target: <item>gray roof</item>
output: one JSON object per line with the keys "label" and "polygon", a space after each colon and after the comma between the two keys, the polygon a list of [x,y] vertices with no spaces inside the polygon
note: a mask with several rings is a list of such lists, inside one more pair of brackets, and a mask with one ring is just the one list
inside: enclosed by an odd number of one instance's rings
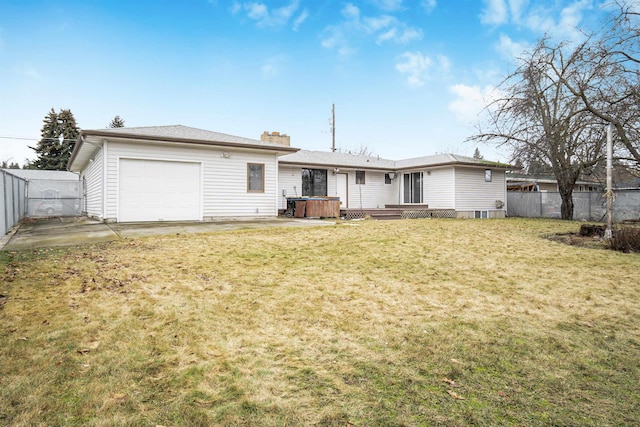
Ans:
{"label": "gray roof", "polygon": [[[145,137],[150,139],[167,140],[177,140],[198,141],[210,143],[222,143],[238,145],[245,145],[281,148],[286,147],[280,144],[242,137],[201,129],[180,125],[172,125],[168,126],[135,127],[125,128],[114,128],[95,130],[81,130],[84,135],[93,135],[108,136],[115,135],[128,138],[137,137]],[[291,152],[296,150],[289,147]]]}
{"label": "gray roof", "polygon": [[166,142],[172,142],[208,146],[221,146],[225,147],[276,151],[280,153],[294,152],[299,149],[276,143],[247,138],[179,125],[165,126],[116,128],[89,130],[82,130],[72,153],[67,167],[71,170],[80,170],[86,165],[90,158],[97,149],[97,145],[85,144],[86,139],[97,144],[101,138],[119,138],[131,140],[136,140]]}
{"label": "gray roof", "polygon": [[66,171],[46,170],[28,169],[2,169],[3,171],[28,181],[33,180],[50,180],[73,181],[79,181],[79,175],[75,173]]}
{"label": "gray roof", "polygon": [[373,169],[394,169],[394,161],[377,157],[357,155],[338,152],[331,152],[317,151],[301,150],[295,153],[284,155],[279,157],[279,163],[290,164],[317,165],[340,167],[349,167]]}
{"label": "gray roof", "polygon": [[463,156],[451,154],[439,154],[395,161],[378,157],[356,155],[337,152],[326,152],[301,150],[295,153],[284,155],[279,157],[279,163],[287,164],[318,165],[338,167],[350,167],[366,169],[403,170],[450,165],[462,165],[508,169],[514,169],[511,165]]}

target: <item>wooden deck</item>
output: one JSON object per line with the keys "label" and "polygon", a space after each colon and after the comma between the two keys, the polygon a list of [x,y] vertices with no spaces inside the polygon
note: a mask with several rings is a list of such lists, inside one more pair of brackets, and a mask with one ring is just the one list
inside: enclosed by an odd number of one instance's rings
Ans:
{"label": "wooden deck", "polygon": [[340,210],[340,216],[347,219],[357,219],[370,218],[380,220],[405,219],[424,218],[456,218],[455,210],[451,209],[429,209],[427,205],[388,205],[384,208],[378,208],[362,209],[352,208]]}

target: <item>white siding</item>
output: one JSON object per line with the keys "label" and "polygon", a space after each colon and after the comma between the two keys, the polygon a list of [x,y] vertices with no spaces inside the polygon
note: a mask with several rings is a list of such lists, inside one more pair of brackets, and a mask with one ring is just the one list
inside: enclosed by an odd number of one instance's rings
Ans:
{"label": "white siding", "polygon": [[279,209],[286,210],[286,199],[283,195],[283,189],[286,193],[286,197],[292,197],[301,196],[302,188],[302,176],[300,167],[282,166],[279,166],[278,183]]}
{"label": "white siding", "polygon": [[[348,175],[348,207],[354,209],[361,208],[383,208],[388,204],[398,204],[398,186],[399,178],[395,178],[391,184],[385,184],[384,178],[385,172],[379,172],[365,171],[365,185],[356,184],[356,171],[341,169],[339,173],[344,173]],[[285,189],[287,197],[302,196],[302,167],[280,166],[278,179],[279,183],[278,193],[280,198],[279,209],[285,209],[285,200],[281,193]],[[313,166],[314,169],[327,169],[327,196],[337,196],[337,176],[333,172],[333,167],[321,167]]]}
{"label": "white siding", "polygon": [[394,179],[391,184],[385,184],[385,172],[365,171],[365,184],[356,184],[356,170],[349,170],[348,176],[349,208],[364,208],[383,208],[388,204],[398,204],[398,198],[397,183],[399,178]]}
{"label": "white siding", "polygon": [[423,202],[433,209],[452,209],[456,208],[454,198],[454,170],[452,166],[446,168],[423,170]]}
{"label": "white siding", "polygon": [[[118,184],[118,163],[120,158],[203,162],[203,218],[226,217],[277,216],[277,210],[275,194],[277,190],[277,157],[275,152],[262,153],[245,150],[227,148],[168,145],[148,143],[129,143],[109,142],[107,154],[106,189],[107,210],[106,219],[117,220]],[[247,163],[265,164],[265,187],[263,193],[247,193]],[[223,156],[223,152],[229,153],[228,159]]]}
{"label": "white siding", "polygon": [[83,173],[81,178],[84,182],[83,195],[85,204],[84,209],[87,216],[103,219],[103,151],[101,148],[96,154],[93,161],[89,163],[88,167]]}
{"label": "white siding", "polygon": [[456,185],[455,198],[455,207],[457,211],[486,210],[496,210],[496,200],[506,202],[506,185],[505,174],[503,170],[492,170],[492,182],[485,182],[485,169],[479,168],[475,168],[455,167],[455,181]]}

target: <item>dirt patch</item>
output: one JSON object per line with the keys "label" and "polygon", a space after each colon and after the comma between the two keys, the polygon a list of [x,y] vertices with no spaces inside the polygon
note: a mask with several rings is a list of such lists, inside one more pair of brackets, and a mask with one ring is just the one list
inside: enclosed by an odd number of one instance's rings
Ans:
{"label": "dirt patch", "polygon": [[569,245],[574,246],[585,247],[595,249],[606,249],[603,238],[599,236],[585,236],[578,233],[571,232],[567,233],[560,233],[549,236],[549,240],[555,241]]}

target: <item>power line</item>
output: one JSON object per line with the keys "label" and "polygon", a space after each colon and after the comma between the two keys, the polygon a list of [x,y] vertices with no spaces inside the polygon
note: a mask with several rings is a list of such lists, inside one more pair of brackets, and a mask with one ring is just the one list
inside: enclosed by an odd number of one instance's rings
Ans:
{"label": "power line", "polygon": [[0,136],[0,138],[5,139],[9,139],[26,140],[34,140],[36,141],[40,139],[32,138],[16,137],[4,136]]}
{"label": "power line", "polygon": [[[16,137],[4,136],[0,136],[0,139],[6,139],[27,140],[34,141],[47,140],[51,140],[60,141],[60,139],[58,138],[53,137],[49,138],[34,138]],[[62,139],[62,141],[72,141],[77,142],[77,139]]]}

